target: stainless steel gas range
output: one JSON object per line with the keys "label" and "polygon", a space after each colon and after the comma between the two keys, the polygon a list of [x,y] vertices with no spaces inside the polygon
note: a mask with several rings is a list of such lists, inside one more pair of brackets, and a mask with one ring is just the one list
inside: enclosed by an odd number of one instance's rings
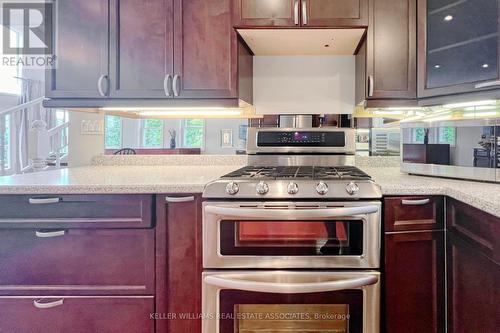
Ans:
{"label": "stainless steel gas range", "polygon": [[327,128],[281,129],[250,129],[249,134],[249,166],[228,174],[207,185],[204,192],[203,217],[203,333],[285,332],[378,333],[379,329],[381,209],[381,190],[367,174],[348,163],[353,160],[354,133],[349,129]]}

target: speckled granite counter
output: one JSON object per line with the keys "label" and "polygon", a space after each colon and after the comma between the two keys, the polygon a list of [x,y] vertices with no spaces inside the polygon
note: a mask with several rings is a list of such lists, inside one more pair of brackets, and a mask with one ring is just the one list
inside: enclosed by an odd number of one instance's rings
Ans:
{"label": "speckled granite counter", "polygon": [[[0,177],[0,194],[68,194],[143,193],[195,193],[202,192],[205,184],[239,167],[239,165],[233,165],[189,166],[95,166],[66,169],[6,177]],[[500,217],[500,184],[494,184],[407,175],[400,173],[399,168],[391,167],[369,167],[361,166],[363,170],[372,176],[376,182],[380,184],[385,195],[447,195],[492,214]]]}

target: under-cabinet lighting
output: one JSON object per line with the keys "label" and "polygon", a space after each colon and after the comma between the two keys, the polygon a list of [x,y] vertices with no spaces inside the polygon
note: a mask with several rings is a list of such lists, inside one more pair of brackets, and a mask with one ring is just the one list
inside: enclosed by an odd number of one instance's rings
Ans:
{"label": "under-cabinet lighting", "polygon": [[435,67],[434,68],[438,69],[441,68],[441,65],[437,64],[433,66]]}
{"label": "under-cabinet lighting", "polygon": [[447,15],[444,17],[444,21],[448,22],[452,20],[453,20],[454,17],[451,15]]}
{"label": "under-cabinet lighting", "polygon": [[495,111],[491,111],[487,112],[468,112],[463,114],[464,117],[483,117],[496,116],[499,114]]}
{"label": "under-cabinet lighting", "polygon": [[174,110],[142,111],[138,111],[138,114],[142,116],[174,116],[172,115],[179,116],[233,116],[242,115],[242,110],[198,110],[185,110],[177,109],[179,110]]}
{"label": "under-cabinet lighting", "polygon": [[482,106],[478,106],[470,107],[465,108],[466,111],[471,111],[492,110],[497,109],[497,106],[495,105],[486,105]]}
{"label": "under-cabinet lighting", "polygon": [[496,101],[494,100],[484,100],[482,101],[469,102],[459,103],[447,104],[442,107],[452,109],[460,108],[473,107],[489,105],[496,105]]}
{"label": "under-cabinet lighting", "polygon": [[483,68],[488,68],[489,66],[490,65],[486,63],[481,66]]}
{"label": "under-cabinet lighting", "polygon": [[374,114],[381,115],[399,115],[404,114],[404,111],[386,110],[388,111],[373,111]]}

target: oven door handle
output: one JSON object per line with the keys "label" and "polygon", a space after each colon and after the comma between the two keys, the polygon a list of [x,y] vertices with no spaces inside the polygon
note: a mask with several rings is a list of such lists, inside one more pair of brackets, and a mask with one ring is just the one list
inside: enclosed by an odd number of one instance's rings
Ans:
{"label": "oven door handle", "polygon": [[330,281],[318,282],[293,283],[271,282],[267,282],[228,277],[227,275],[209,275],[204,278],[204,283],[215,286],[220,288],[245,291],[271,293],[285,294],[296,293],[302,294],[307,293],[324,292],[328,292],[341,290],[356,289],[375,284],[379,281],[378,277],[374,275]]}
{"label": "oven door handle", "polygon": [[280,219],[294,220],[343,217],[376,213],[379,211],[379,207],[375,205],[371,205],[354,207],[330,208],[306,209],[285,209],[245,208],[229,207],[214,205],[207,205],[204,210],[208,213],[225,216],[244,218]]}

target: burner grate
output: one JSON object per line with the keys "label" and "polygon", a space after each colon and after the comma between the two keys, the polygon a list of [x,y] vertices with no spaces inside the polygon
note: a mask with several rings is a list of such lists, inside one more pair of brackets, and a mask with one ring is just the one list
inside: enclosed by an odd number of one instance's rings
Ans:
{"label": "burner grate", "polygon": [[354,180],[370,180],[371,177],[356,167],[350,166],[346,166],[324,167],[320,166],[316,167],[312,166],[281,166],[271,167],[247,166],[223,176],[222,178],[234,178],[253,179],[257,178],[264,179],[311,179],[326,180],[330,179],[335,180],[341,179]]}

